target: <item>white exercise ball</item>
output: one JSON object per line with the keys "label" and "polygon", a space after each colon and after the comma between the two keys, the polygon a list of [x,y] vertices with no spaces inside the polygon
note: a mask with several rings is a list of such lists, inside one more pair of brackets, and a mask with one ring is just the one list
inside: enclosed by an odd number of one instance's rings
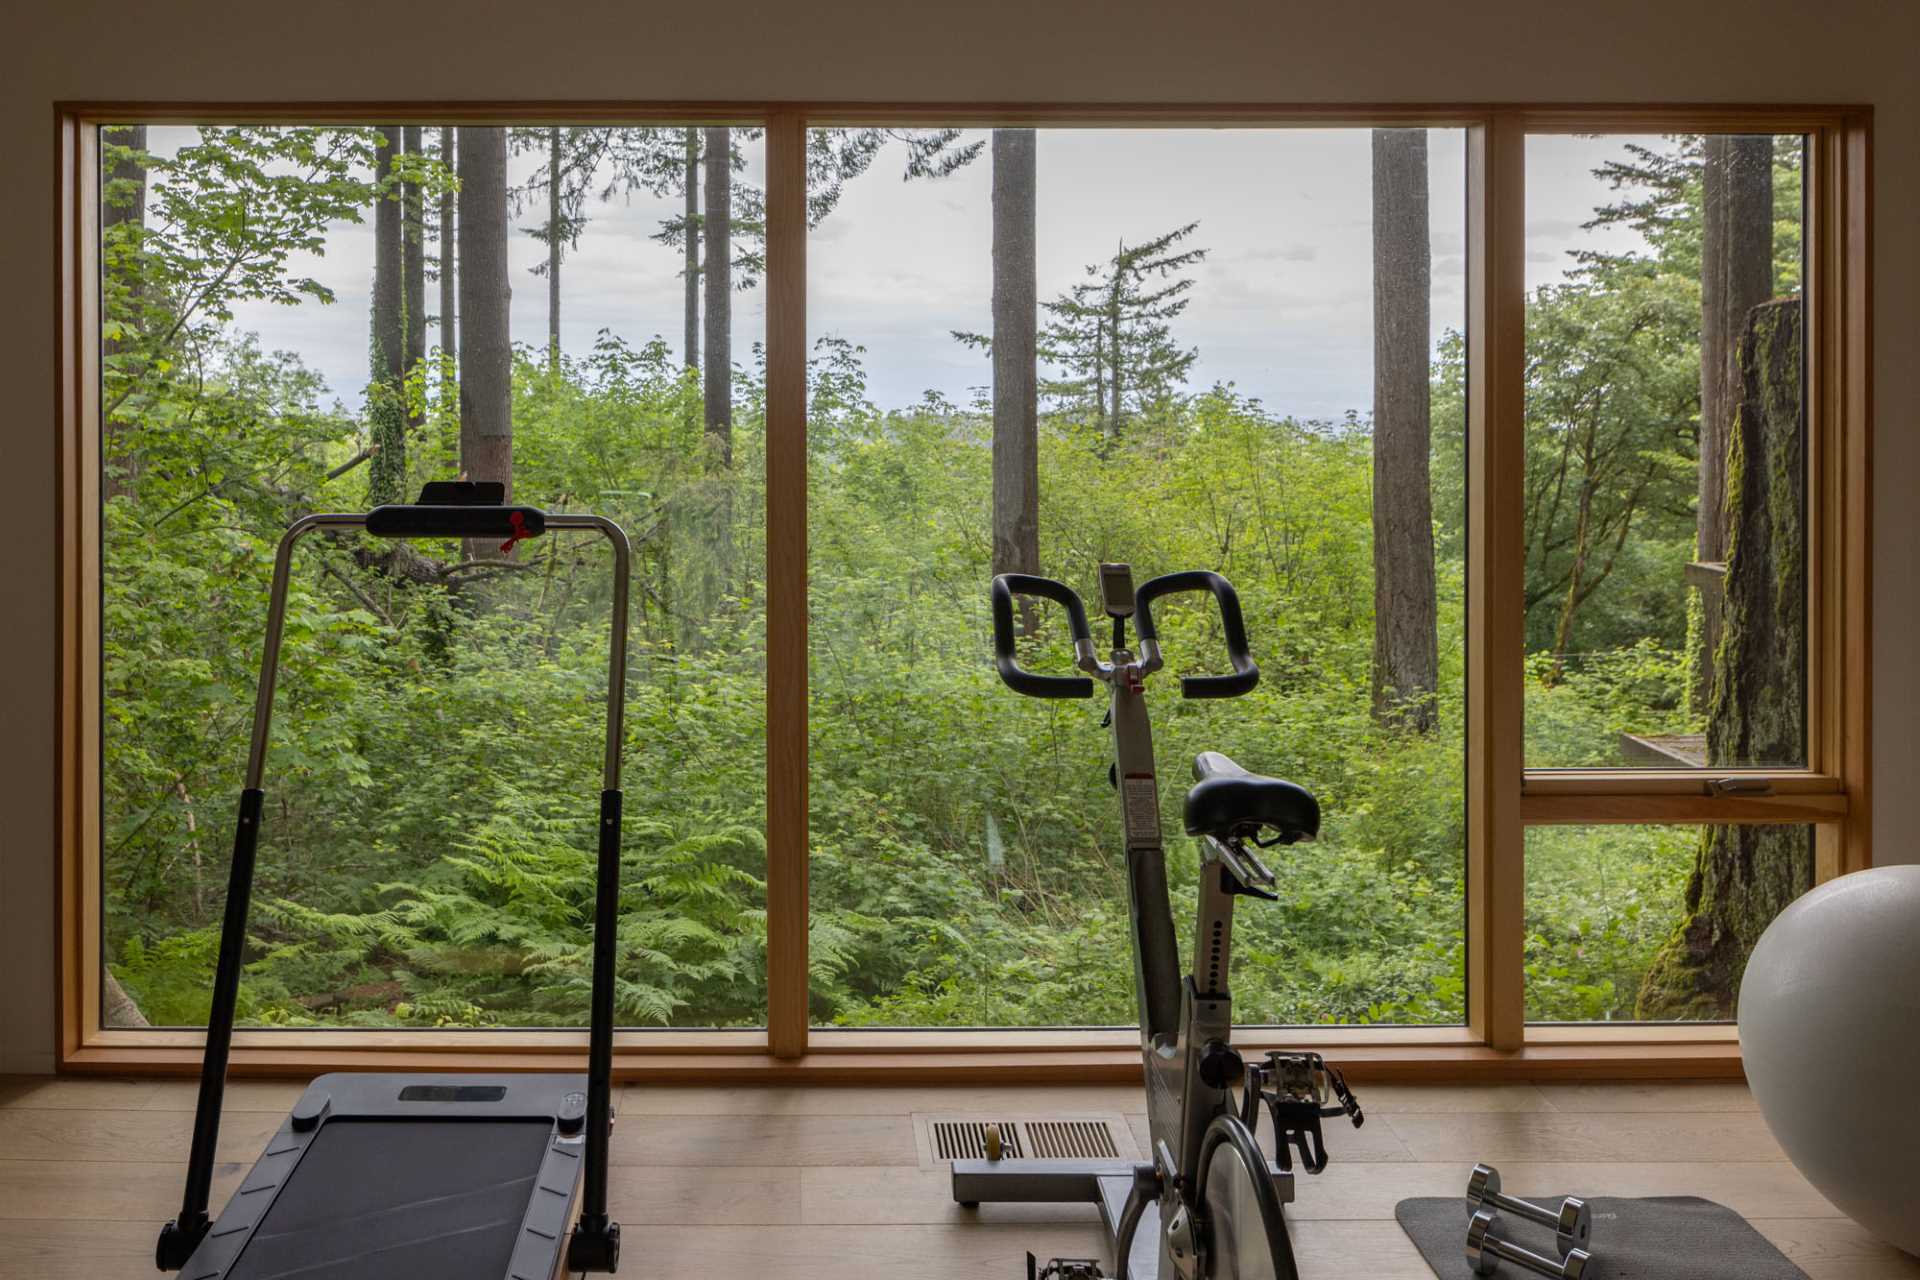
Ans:
{"label": "white exercise ball", "polygon": [[1920,865],[1883,867],[1837,878],[1812,890],[1783,910],[1754,946],[1740,990],[1737,1015],[1745,1072],[1763,1117],[1793,1165],[1833,1204],[1879,1238],[1920,1256]]}

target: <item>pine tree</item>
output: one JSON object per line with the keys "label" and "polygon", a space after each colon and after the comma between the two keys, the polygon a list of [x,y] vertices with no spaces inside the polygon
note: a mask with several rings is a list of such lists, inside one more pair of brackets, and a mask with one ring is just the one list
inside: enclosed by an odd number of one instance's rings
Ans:
{"label": "pine tree", "polygon": [[[512,495],[512,355],[510,329],[510,285],[507,248],[507,132],[499,127],[463,127],[459,141],[458,283],[461,464],[465,477],[475,481],[500,481]],[[478,557],[498,555],[496,542],[482,539],[469,542],[469,554]]]}
{"label": "pine tree", "polygon": [[[101,192],[100,235],[104,256],[113,258],[113,268],[104,274],[120,285],[119,296],[109,300],[106,332],[101,347],[102,360],[111,365],[129,344],[120,335],[142,327],[143,273],[138,269],[140,240],[144,233],[147,201],[147,129],[144,124],[101,129],[100,141],[104,173]],[[129,493],[137,475],[137,460],[122,449],[127,425],[109,418],[103,425],[106,459],[103,496],[110,498]]]}
{"label": "pine tree", "polygon": [[[440,309],[439,318],[443,397],[452,394],[457,400],[457,385],[454,370],[457,319],[456,308],[457,286],[455,211],[455,184],[449,183],[443,187],[439,200],[439,287]],[[454,128],[444,127],[439,130],[439,161],[449,173],[456,169]]]}
{"label": "pine tree", "polygon": [[683,168],[681,178],[684,202],[682,241],[684,254],[683,341],[683,358],[686,369],[697,370],[700,366],[700,296],[699,263],[700,240],[698,192],[698,173],[700,157],[700,136],[696,129],[689,127],[682,131]]}
{"label": "pine tree", "polygon": [[1425,129],[1391,129],[1372,132],[1374,353],[1373,478],[1374,644],[1372,666],[1372,713],[1377,722],[1424,731],[1433,728],[1437,715],[1438,667],[1437,611],[1430,476],[1430,298],[1431,290],[1427,138]]}
{"label": "pine tree", "polygon": [[709,158],[705,172],[703,233],[706,245],[703,275],[706,312],[705,330],[704,407],[706,431],[717,447],[723,466],[732,464],[731,346],[732,232],[732,164],[726,161],[734,154],[728,127],[712,127],[705,129],[705,151]]}
{"label": "pine tree", "polygon": [[[410,170],[402,188],[404,289],[404,322],[407,375],[411,379],[424,361],[426,352],[425,204],[421,177],[426,165],[421,126],[407,126],[402,133]],[[424,412],[412,407],[410,396],[409,428],[417,429],[424,422]]]}
{"label": "pine tree", "polygon": [[1092,411],[1110,442],[1118,442],[1132,414],[1144,411],[1175,395],[1197,355],[1197,348],[1180,349],[1172,340],[1170,322],[1187,309],[1193,279],[1180,274],[1204,259],[1207,250],[1175,248],[1199,226],[1196,221],[1138,245],[1120,244],[1111,260],[1087,267],[1088,280],[1043,307],[1052,319],[1038,337],[1038,355],[1066,372],[1067,376],[1043,382],[1040,391],[1064,406]]}
{"label": "pine tree", "polygon": [[513,151],[544,151],[545,161],[524,186],[509,193],[516,208],[536,192],[544,194],[545,220],[524,230],[547,248],[545,260],[532,268],[533,274],[547,278],[548,294],[547,359],[549,368],[557,369],[560,363],[561,269],[565,251],[575,247],[587,221],[584,212],[585,199],[616,132],[607,128],[550,126],[512,131],[511,140]]}
{"label": "pine tree", "polygon": [[398,126],[381,126],[375,156],[375,258],[371,318],[371,374],[367,397],[371,457],[368,476],[368,503],[374,505],[403,501],[406,476],[405,349],[405,306],[402,191],[395,177],[395,165],[402,152],[402,129]]}
{"label": "pine tree", "polygon": [[1037,412],[1037,362],[1036,133],[1030,129],[1004,129],[993,131],[992,242],[993,294],[992,568],[995,574],[1010,572],[1037,573],[1040,569]]}

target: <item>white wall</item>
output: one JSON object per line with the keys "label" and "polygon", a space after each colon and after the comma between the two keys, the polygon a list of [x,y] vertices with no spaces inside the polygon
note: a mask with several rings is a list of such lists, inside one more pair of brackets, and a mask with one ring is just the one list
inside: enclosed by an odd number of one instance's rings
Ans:
{"label": "white wall", "polygon": [[1920,312],[1915,213],[1920,194],[1920,7],[1909,0],[1747,0],[1619,0],[1601,7],[1548,0],[1372,1],[1211,0],[1198,6],[1135,0],[978,0],[939,5],[883,0],[652,6],[630,0],[477,0],[422,7],[385,0],[118,0],[21,1],[0,13],[0,236],[10,293],[0,311],[0,457],[9,480],[4,525],[5,580],[14,590],[0,656],[0,1072],[51,1070],[54,1056],[52,746],[54,739],[52,257],[53,102],[63,99],[209,100],[612,99],[1067,101],[1660,101],[1872,103],[1877,109],[1875,708],[1876,854],[1880,861],[1920,860],[1920,842],[1908,835],[1920,815],[1913,636],[1920,631],[1920,504],[1914,501]]}

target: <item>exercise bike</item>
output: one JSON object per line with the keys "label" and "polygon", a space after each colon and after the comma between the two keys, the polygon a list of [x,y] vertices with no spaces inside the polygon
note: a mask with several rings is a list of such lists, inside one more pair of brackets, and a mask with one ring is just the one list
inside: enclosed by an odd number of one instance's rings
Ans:
{"label": "exercise bike", "polygon": [[[1314,1054],[1275,1052],[1249,1064],[1231,1044],[1230,958],[1235,898],[1276,899],[1276,878],[1260,851],[1316,837],[1321,817],[1315,797],[1295,783],[1250,773],[1217,751],[1199,753],[1184,806],[1185,830],[1199,839],[1202,860],[1192,967],[1181,975],[1167,880],[1145,680],[1164,665],[1151,606],[1165,595],[1211,592],[1220,611],[1232,674],[1182,677],[1187,698],[1227,698],[1246,694],[1258,683],[1236,592],[1224,577],[1204,570],[1154,577],[1135,590],[1128,564],[1100,566],[1101,602],[1113,628],[1110,661],[1100,661],[1079,594],[1059,581],[1025,574],[1000,574],[991,587],[996,664],[1002,680],[1018,693],[1041,698],[1091,698],[1096,680],[1108,686],[1115,759],[1110,775],[1121,805],[1151,1145],[1150,1160],[959,1160],[952,1167],[952,1195],[958,1203],[1092,1201],[1099,1206],[1121,1280],[1298,1280],[1282,1205],[1293,1198],[1293,1153],[1310,1175],[1327,1165],[1320,1120],[1345,1114],[1358,1126],[1364,1118],[1342,1075]],[[1042,676],[1017,665],[1013,604],[1016,594],[1053,601],[1066,609],[1079,676]],[[1103,1275],[1093,1259],[1055,1259],[1041,1272],[1029,1254],[1029,1276],[1079,1280]],[[1258,1145],[1256,1128],[1263,1105],[1276,1125],[1278,1161],[1270,1163]],[[1138,636],[1138,655],[1127,646],[1129,620]]]}

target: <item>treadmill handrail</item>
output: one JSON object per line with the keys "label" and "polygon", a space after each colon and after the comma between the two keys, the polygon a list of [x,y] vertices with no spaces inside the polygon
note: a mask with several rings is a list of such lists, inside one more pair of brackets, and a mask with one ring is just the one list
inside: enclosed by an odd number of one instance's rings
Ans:
{"label": "treadmill handrail", "polygon": [[[232,863],[185,1186],[179,1217],[163,1227],[155,1254],[160,1270],[179,1270],[209,1229],[208,1208],[230,1049],[263,799],[262,787],[294,549],[305,536],[317,530],[367,529],[370,513],[308,513],[289,526],[277,545],[269,596],[267,628]],[[544,530],[597,531],[611,543],[615,561],[608,668],[609,692],[598,838],[592,992],[589,1034],[588,1113],[581,1222],[606,1231],[606,1193],[611,1121],[611,1060],[615,953],[622,805],[620,791],[631,565],[631,542],[617,522],[594,514],[542,514]]]}
{"label": "treadmill handrail", "polygon": [[[263,778],[291,570],[292,550],[308,534],[319,529],[365,529],[370,513],[312,513],[295,521],[278,542],[270,591],[268,619],[261,678],[257,690],[244,787],[259,790]],[[609,707],[603,775],[603,790],[620,789],[621,757],[620,747],[623,730],[631,548],[626,532],[615,522],[597,515],[546,513],[545,530],[598,530],[612,545],[615,558],[613,613],[609,660]]]}

